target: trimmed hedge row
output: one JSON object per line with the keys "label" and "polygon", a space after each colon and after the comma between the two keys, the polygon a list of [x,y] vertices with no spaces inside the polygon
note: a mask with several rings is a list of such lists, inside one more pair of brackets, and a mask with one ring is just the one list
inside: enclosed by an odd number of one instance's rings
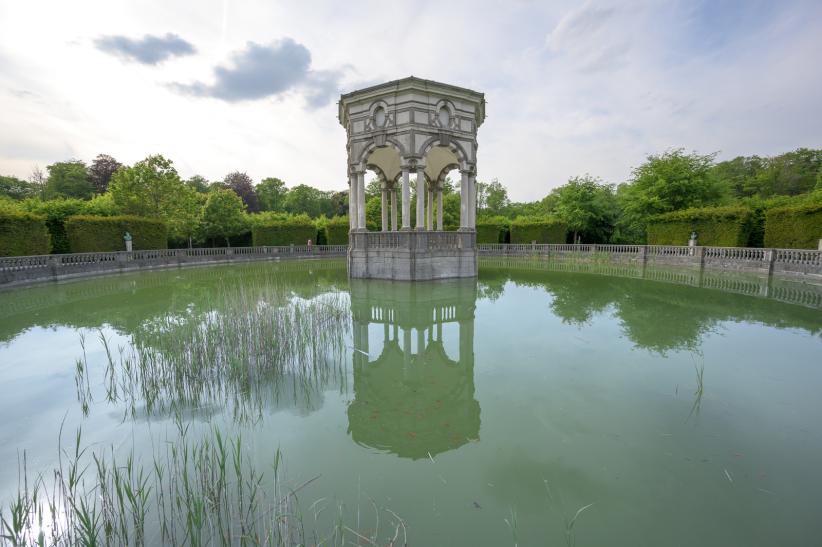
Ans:
{"label": "trimmed hedge row", "polygon": [[132,250],[155,249],[164,249],[168,248],[167,239],[167,225],[163,220],[133,216],[115,216],[105,217],[85,215],[78,215],[67,218],[64,224],[71,252],[101,252],[122,251],[126,249],[123,237],[126,231],[132,235]]}
{"label": "trimmed hedge row", "polygon": [[649,220],[647,227],[647,241],[649,245],[687,245],[692,232],[696,231],[698,244],[702,246],[735,247],[748,246],[753,235],[755,225],[753,212],[749,208],[739,207],[714,207],[712,208],[694,208],[658,215]]}
{"label": "trimmed hedge row", "polygon": [[313,221],[307,217],[295,217],[287,219],[268,219],[252,226],[252,246],[268,246],[305,245],[308,240],[316,241],[317,235],[317,229]]}
{"label": "trimmed hedge row", "polygon": [[347,245],[349,242],[349,220],[348,216],[340,216],[329,219],[326,225],[326,240],[328,245]]}
{"label": "trimmed hedge row", "polygon": [[818,241],[822,238],[822,203],[816,203],[799,206],[774,208],[766,211],[764,243],[766,247],[779,248],[818,249]]}
{"label": "trimmed hedge row", "polygon": [[510,239],[510,221],[502,217],[498,217],[490,219],[481,219],[476,222],[476,238],[478,244],[488,244],[507,243]]}
{"label": "trimmed hedge row", "polygon": [[0,209],[0,256],[19,256],[48,254],[50,250],[50,237],[46,226],[44,217],[28,213]]}
{"label": "trimmed hedge row", "polygon": [[565,224],[555,219],[549,219],[521,217],[511,222],[510,229],[510,242],[513,244],[526,244],[535,241],[541,244],[562,244],[566,242],[567,228]]}

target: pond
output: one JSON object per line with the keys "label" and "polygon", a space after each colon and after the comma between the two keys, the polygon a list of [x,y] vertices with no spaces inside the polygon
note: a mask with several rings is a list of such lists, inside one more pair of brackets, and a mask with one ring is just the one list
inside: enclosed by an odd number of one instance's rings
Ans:
{"label": "pond", "polygon": [[[822,537],[822,397],[822,313],[815,288],[779,286],[805,306],[776,301],[768,281],[743,279],[727,285],[755,296],[644,279],[519,262],[481,260],[479,279],[411,284],[347,279],[344,261],[329,260],[195,268],[111,276],[0,293],[0,501],[7,524],[36,489],[43,523],[33,518],[14,533],[80,543],[96,535],[101,542],[223,544],[257,536],[277,544],[372,545],[703,545],[808,545]],[[655,278],[677,280],[684,274],[668,271]]]}

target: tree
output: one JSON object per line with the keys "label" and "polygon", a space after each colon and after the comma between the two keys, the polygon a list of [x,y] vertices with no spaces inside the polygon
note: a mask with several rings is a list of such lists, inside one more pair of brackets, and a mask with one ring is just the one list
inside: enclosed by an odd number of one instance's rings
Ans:
{"label": "tree", "polygon": [[175,205],[173,214],[167,219],[169,231],[169,237],[176,240],[188,241],[187,242],[190,249],[195,238],[200,232],[200,227],[202,220],[203,212],[203,208],[207,199],[206,195],[197,191],[192,187],[185,184],[178,195]]}
{"label": "tree", "polygon": [[331,192],[329,196],[329,202],[331,214],[330,216],[343,216],[348,215],[349,201],[349,194],[348,190],[342,190],[344,191]]}
{"label": "tree", "polygon": [[0,195],[6,196],[14,200],[19,201],[36,195],[36,189],[28,182],[12,176],[0,176]]}
{"label": "tree", "polygon": [[89,199],[93,193],[93,187],[89,181],[85,163],[79,160],[72,160],[64,162],[58,162],[51,165],[47,166],[48,178],[45,187],[45,196],[49,199],[61,197],[68,198]]}
{"label": "tree", "polygon": [[286,188],[285,182],[278,178],[269,177],[262,180],[256,187],[256,191],[260,208],[263,211],[272,211],[276,212],[283,211],[285,197],[288,191]]}
{"label": "tree", "polygon": [[586,241],[606,242],[612,232],[617,212],[612,186],[606,185],[599,180],[589,175],[579,177],[573,177],[564,185],[553,191],[555,198],[551,212],[564,222],[573,233],[573,241],[577,242],[577,236],[582,235]]}
{"label": "tree", "polygon": [[199,193],[205,193],[209,191],[209,183],[207,179],[199,175],[195,175],[185,181],[186,186],[190,188]]}
{"label": "tree", "polygon": [[493,179],[490,183],[484,185],[485,187],[484,207],[486,212],[492,215],[502,214],[508,205],[509,201],[507,190],[497,179]]}
{"label": "tree", "polygon": [[32,170],[32,172],[28,179],[37,196],[45,200],[45,190],[47,179],[46,175],[43,172],[39,167],[40,166],[35,166]]}
{"label": "tree", "polygon": [[623,235],[629,234],[639,242],[644,240],[645,226],[648,217],[657,214],[692,207],[699,207],[718,204],[724,199],[726,188],[711,174],[715,154],[700,155],[695,152],[686,155],[683,149],[674,149],[659,155],[649,155],[646,162],[633,170],[631,180],[618,188],[617,195],[621,210],[620,231]]}
{"label": "tree", "polygon": [[224,189],[209,193],[203,208],[201,229],[204,236],[210,238],[224,237],[226,245],[230,246],[229,238],[247,230],[247,223],[244,213],[245,207],[241,198],[234,191]]}
{"label": "tree", "polygon": [[105,193],[113,175],[122,165],[111,156],[104,154],[99,154],[92,162],[88,169],[88,178],[96,193],[101,194]]}
{"label": "tree", "polygon": [[315,218],[322,214],[329,216],[333,216],[333,209],[330,194],[307,185],[302,184],[296,186],[288,191],[284,200],[284,208],[286,212],[293,214],[299,214],[304,213],[309,215],[310,217]]}
{"label": "tree", "polygon": [[227,174],[224,180],[224,185],[229,189],[235,192],[242,200],[248,212],[252,213],[259,212],[260,209],[256,192],[255,192],[252,179],[246,173],[237,171]]}
{"label": "tree", "polygon": [[170,221],[178,208],[177,202],[187,189],[179,177],[173,166],[173,162],[160,155],[152,155],[130,167],[125,167],[116,171],[109,186],[109,190],[118,208],[125,214],[152,217],[160,217]]}
{"label": "tree", "polygon": [[712,174],[720,184],[727,186],[735,197],[753,196],[759,193],[756,180],[759,174],[766,166],[768,161],[767,158],[762,158],[758,156],[752,156],[748,157],[740,156],[733,159],[717,163],[712,169]]}
{"label": "tree", "polygon": [[816,150],[801,148],[794,151],[782,154],[769,159],[766,166],[758,172],[753,183],[757,194],[763,197],[768,197],[778,195],[796,195],[810,191],[815,187],[817,174],[822,166],[822,150]]}
{"label": "tree", "polygon": [[375,177],[370,180],[365,186],[365,197],[367,201],[374,197],[381,197],[382,184],[379,178]]}

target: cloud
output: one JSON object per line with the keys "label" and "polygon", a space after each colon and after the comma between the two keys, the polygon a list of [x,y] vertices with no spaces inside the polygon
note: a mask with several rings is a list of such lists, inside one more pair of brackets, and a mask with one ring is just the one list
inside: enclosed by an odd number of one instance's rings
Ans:
{"label": "cloud", "polygon": [[[564,54],[573,60],[579,70],[586,72],[594,72],[610,69],[628,54],[632,46],[630,36],[626,31],[626,13],[622,13],[614,8],[594,5],[589,1],[562,17],[551,32],[547,35],[545,43],[547,50],[555,54]],[[634,11],[629,8],[625,12]]]}
{"label": "cloud", "polygon": [[199,82],[189,84],[173,83],[172,88],[181,93],[197,96],[217,98],[229,102],[249,101],[275,96],[279,96],[291,91],[298,91],[304,95],[307,105],[312,108],[324,107],[338,92],[342,74],[338,71],[311,71],[311,53],[306,47],[290,38],[286,38],[267,45],[248,42],[246,48],[232,54],[230,66],[219,66],[214,69],[214,82],[210,84]]}
{"label": "cloud", "polygon": [[168,33],[163,36],[157,36],[147,35],[140,39],[134,39],[119,35],[98,37],[94,42],[96,47],[103,52],[115,55],[123,59],[149,65],[155,65],[175,56],[182,56],[194,54],[196,50],[192,44],[175,34]]}

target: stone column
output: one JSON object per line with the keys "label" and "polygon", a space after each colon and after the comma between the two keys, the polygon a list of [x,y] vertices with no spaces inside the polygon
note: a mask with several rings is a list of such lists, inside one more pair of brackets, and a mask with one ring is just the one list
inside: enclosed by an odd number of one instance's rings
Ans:
{"label": "stone column", "polygon": [[476,228],[477,193],[476,190],[476,178],[475,174],[471,174],[469,177],[470,199],[468,205],[468,214],[469,222],[468,227],[474,229]]}
{"label": "stone column", "polygon": [[380,188],[382,191],[382,220],[382,231],[387,233],[388,229],[388,188],[385,187],[385,183],[382,183],[382,187]]}
{"label": "stone column", "polygon": [[439,232],[443,230],[443,193],[441,187],[437,189],[437,223],[436,228]]}
{"label": "stone column", "polygon": [[416,187],[416,230],[425,230],[425,203],[426,195],[425,182],[424,167],[420,165],[417,166]]}
{"label": "stone column", "polygon": [[394,186],[391,190],[391,231],[397,231],[397,200],[399,195],[397,186],[396,187],[396,182]]}
{"label": "stone column", "polygon": [[365,193],[364,172],[357,172],[357,199],[358,207],[357,205],[358,221],[358,229],[362,230],[366,230],[365,209]]}
{"label": "stone column", "polygon": [[460,229],[467,229],[469,225],[468,212],[468,205],[470,194],[470,190],[469,171],[465,171],[461,170],[460,199]]}
{"label": "stone column", "polygon": [[350,185],[349,192],[349,216],[350,230],[355,230],[357,227],[358,212],[357,214],[357,177],[356,173],[351,173],[349,180]]}
{"label": "stone column", "polygon": [[409,169],[407,166],[402,168],[402,229],[406,230],[410,228],[410,194],[409,173]]}
{"label": "stone column", "polygon": [[428,192],[428,213],[425,225],[426,229],[430,231],[434,229],[434,189],[429,187]]}

